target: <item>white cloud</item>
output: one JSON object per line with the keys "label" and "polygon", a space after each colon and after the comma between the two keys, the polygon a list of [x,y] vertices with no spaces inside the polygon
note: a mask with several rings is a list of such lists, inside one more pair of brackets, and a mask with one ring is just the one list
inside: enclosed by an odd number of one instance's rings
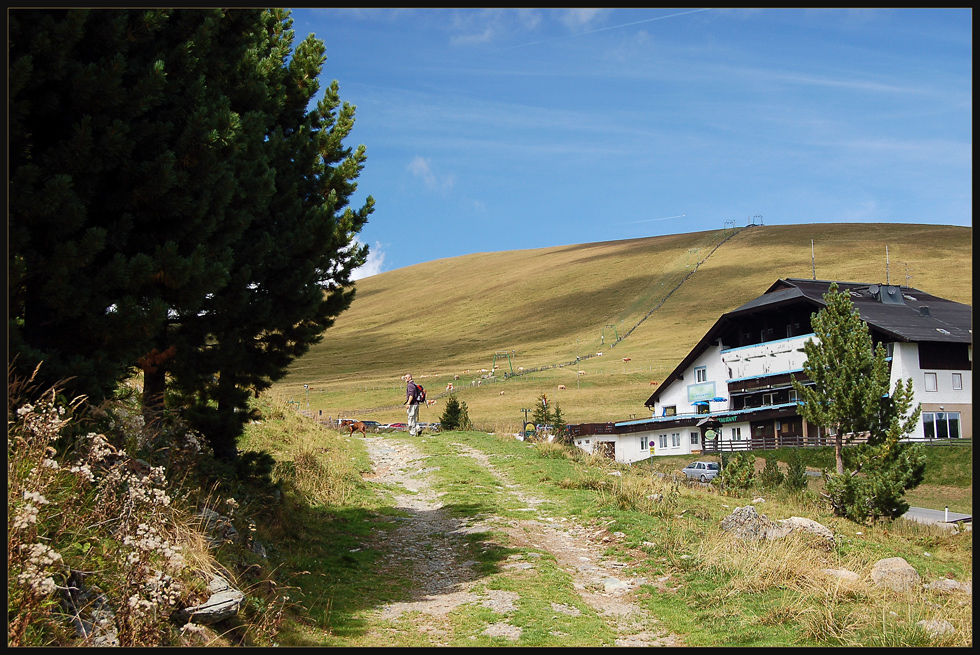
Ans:
{"label": "white cloud", "polygon": [[447,190],[453,187],[455,180],[454,176],[449,175],[438,177],[432,169],[429,160],[420,156],[415,156],[406,169],[416,177],[421,179],[429,190]]}
{"label": "white cloud", "polygon": [[610,9],[588,8],[574,8],[566,10],[560,20],[568,29],[576,30],[580,28],[589,26],[598,20],[603,18],[609,13]]}
{"label": "white cloud", "polygon": [[353,271],[351,277],[354,281],[375,275],[382,272],[385,257],[385,253],[382,251],[380,242],[375,242],[374,248],[370,249],[365,264]]}

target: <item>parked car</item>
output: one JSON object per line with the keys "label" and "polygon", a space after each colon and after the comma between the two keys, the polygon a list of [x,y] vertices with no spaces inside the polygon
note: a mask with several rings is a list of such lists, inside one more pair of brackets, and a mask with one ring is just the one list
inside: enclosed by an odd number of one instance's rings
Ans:
{"label": "parked car", "polygon": [[390,429],[400,430],[404,430],[408,428],[407,424],[403,422],[399,422],[395,423],[391,423],[387,424],[383,427]]}
{"label": "parked car", "polygon": [[704,461],[695,461],[686,466],[682,471],[688,479],[695,479],[703,483],[707,483],[719,474],[720,468],[718,462]]}
{"label": "parked car", "polygon": [[381,422],[370,420],[365,420],[361,422],[363,422],[366,427],[366,429],[370,431],[375,432],[379,431],[382,426]]}

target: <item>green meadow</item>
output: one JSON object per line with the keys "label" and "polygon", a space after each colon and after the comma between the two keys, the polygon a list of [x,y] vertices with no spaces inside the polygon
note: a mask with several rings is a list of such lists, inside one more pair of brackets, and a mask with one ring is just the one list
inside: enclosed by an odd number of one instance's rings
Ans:
{"label": "green meadow", "polygon": [[972,228],[914,224],[814,224],[785,226],[760,226],[536,249],[474,254],[426,262],[358,280],[355,300],[311,351],[297,361],[273,390],[323,417],[352,416],[388,422],[404,420],[402,375],[410,371],[438,403],[422,412],[422,421],[439,421],[448,384],[467,405],[475,426],[490,431],[518,431],[526,409],[543,394],[558,402],[569,423],[621,420],[646,413],[645,400],[721,315],[760,295],[778,279],[791,277],[906,285],[961,303],[972,304]]}

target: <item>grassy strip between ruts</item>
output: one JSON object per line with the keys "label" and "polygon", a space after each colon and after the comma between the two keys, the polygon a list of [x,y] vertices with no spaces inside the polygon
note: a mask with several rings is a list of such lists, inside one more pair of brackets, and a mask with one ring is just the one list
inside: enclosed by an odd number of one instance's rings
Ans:
{"label": "grassy strip between ruts", "polygon": [[[807,516],[829,526],[838,536],[832,547],[813,539],[793,538],[758,544],[735,542],[718,528],[722,518],[753,499],[729,496],[650,475],[650,471],[589,458],[582,453],[552,445],[522,443],[508,436],[468,432],[428,435],[411,443],[424,452],[443,505],[462,517],[483,515],[522,516],[496,479],[459,452],[462,447],[480,450],[509,481],[545,501],[538,512],[601,525],[622,536],[609,544],[607,555],[631,564],[631,575],[661,582],[638,589],[636,599],[687,645],[968,645],[972,643],[972,596],[919,591],[903,594],[881,592],[867,582],[871,564],[884,557],[903,556],[928,582],[946,577],[972,583],[972,532],[954,533],[901,520],[864,527],[829,516],[812,495],[768,494],[759,511],[772,517]],[[309,502],[313,494],[300,494],[302,471],[288,467],[285,451],[275,454],[288,491],[269,539],[281,578],[295,588],[296,613],[282,625],[280,645],[429,645],[433,638],[413,631],[411,617],[379,625],[373,613],[381,605],[410,598],[410,578],[376,566],[381,551],[371,547],[398,523],[389,490],[367,482],[358,483],[338,502]],[[522,599],[507,620],[524,629],[517,645],[610,645],[613,636],[585,606],[577,618],[562,617],[562,628],[554,630],[549,602],[581,605],[565,574],[544,555],[540,575],[525,580],[503,575],[501,563],[510,555],[523,553],[497,532],[468,537],[469,558],[477,562],[480,588],[513,590]],[[494,619],[484,607],[462,605],[446,617],[440,644],[485,645],[503,643],[500,638],[482,636],[478,629]],[[364,473],[370,468],[362,442],[315,426],[316,460],[333,461],[325,470],[353,467]],[[933,637],[916,625],[919,620],[947,620],[956,632]],[[861,575],[861,581],[847,584],[822,574],[822,568],[847,568]],[[265,440],[252,430],[253,448]]]}

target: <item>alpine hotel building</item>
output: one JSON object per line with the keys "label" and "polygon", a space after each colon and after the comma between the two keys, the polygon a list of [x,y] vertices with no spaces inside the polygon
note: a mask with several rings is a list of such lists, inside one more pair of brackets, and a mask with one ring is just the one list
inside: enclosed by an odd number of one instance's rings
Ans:
{"label": "alpine hotel building", "polygon": [[[721,316],[691,351],[645,402],[652,415],[645,419],[568,426],[576,444],[587,452],[602,452],[621,462],[635,462],[656,455],[678,455],[736,449],[830,444],[825,433],[799,416],[791,377],[803,381],[804,343],[814,337],[809,317],[823,308],[830,280],[780,279],[761,296]],[[891,390],[898,379],[913,379],[915,401],[921,404],[922,414],[911,440],[972,438],[972,307],[940,298],[913,288],[890,285],[837,282],[839,290],[849,293],[851,301],[869,327],[873,344],[884,343],[891,366]]]}

